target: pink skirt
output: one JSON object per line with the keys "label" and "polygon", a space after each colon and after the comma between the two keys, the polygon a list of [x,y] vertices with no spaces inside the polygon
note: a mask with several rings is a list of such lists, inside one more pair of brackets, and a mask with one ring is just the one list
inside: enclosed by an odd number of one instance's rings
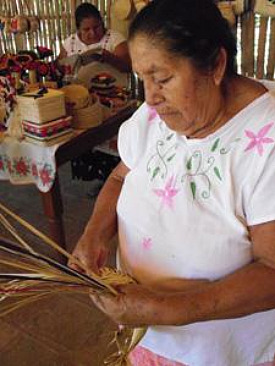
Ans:
{"label": "pink skirt", "polygon": [[[140,346],[137,346],[131,353],[129,356],[130,365],[133,366],[184,366],[188,366],[188,365],[167,359],[167,358],[160,356]],[[270,361],[272,362],[260,363],[262,364],[252,365],[253,366],[275,366],[275,361]]]}

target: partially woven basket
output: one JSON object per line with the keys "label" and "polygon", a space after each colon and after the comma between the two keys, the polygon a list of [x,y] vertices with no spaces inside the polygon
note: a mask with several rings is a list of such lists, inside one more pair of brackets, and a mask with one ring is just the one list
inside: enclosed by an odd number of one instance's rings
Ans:
{"label": "partially woven basket", "polygon": [[86,129],[97,126],[102,123],[103,119],[103,113],[102,106],[99,101],[97,97],[93,95],[90,96],[90,101],[87,107],[71,111],[71,115],[73,116],[73,122],[72,124],[74,129]]}

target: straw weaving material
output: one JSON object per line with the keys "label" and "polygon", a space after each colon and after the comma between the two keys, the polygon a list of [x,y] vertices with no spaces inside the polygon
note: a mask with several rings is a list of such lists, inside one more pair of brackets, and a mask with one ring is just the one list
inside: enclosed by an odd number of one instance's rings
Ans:
{"label": "straw weaving material", "polygon": [[[5,316],[10,312],[38,300],[43,301],[44,298],[50,294],[63,292],[72,293],[106,292],[108,292],[116,296],[117,292],[112,284],[121,285],[133,282],[133,280],[126,275],[107,268],[103,269],[100,276],[90,272],[86,271],[82,263],[78,261],[56,243],[22,219],[0,203],[0,222],[4,227],[16,240],[20,244],[16,244],[0,240],[0,263],[9,269],[4,273],[0,272],[0,316]],[[126,328],[122,328],[115,333],[113,342],[116,346],[117,350],[106,359],[104,364],[110,366],[127,366],[127,356],[138,343],[146,332],[146,328],[138,328],[134,329]],[[30,243],[25,242],[18,233],[10,222],[11,218],[28,230],[41,239],[42,244],[50,246],[67,258],[72,259],[88,274],[80,273],[44,255],[40,254],[33,249]]]}

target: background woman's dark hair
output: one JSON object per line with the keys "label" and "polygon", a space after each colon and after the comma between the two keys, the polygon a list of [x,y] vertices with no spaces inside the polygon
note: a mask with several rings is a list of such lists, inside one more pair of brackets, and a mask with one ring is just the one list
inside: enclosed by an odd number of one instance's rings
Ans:
{"label": "background woman's dark hair", "polygon": [[75,15],[76,28],[78,29],[83,19],[91,17],[99,19],[103,24],[103,21],[101,15],[99,11],[95,6],[90,3],[82,3],[76,8]]}
{"label": "background woman's dark hair", "polygon": [[211,70],[215,67],[220,50],[222,47],[226,50],[228,59],[227,62],[226,75],[232,75],[236,73],[235,57],[237,52],[236,45],[236,41],[227,21],[223,18],[219,10],[213,0],[154,0],[137,14],[130,27],[129,32],[129,42],[138,34],[143,34],[156,44],[162,46],[169,52],[182,56],[190,58],[195,66],[203,70]]}

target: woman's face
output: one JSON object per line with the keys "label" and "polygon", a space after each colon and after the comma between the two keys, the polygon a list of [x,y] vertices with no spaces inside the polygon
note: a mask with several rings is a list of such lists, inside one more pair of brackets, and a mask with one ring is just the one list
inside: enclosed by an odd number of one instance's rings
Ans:
{"label": "woman's face", "polygon": [[87,45],[89,45],[100,42],[100,41],[104,35],[105,32],[104,27],[101,20],[95,17],[87,17],[89,18],[84,18],[81,22],[77,32],[79,37],[81,41]]}
{"label": "woman's face", "polygon": [[132,62],[133,69],[143,81],[146,101],[151,107],[155,108],[162,120],[172,129],[188,136],[204,126],[214,114],[215,105],[215,101],[217,97],[217,88],[210,74],[199,72],[192,64],[189,59],[172,55],[162,48],[155,45],[142,35],[138,35],[130,42],[129,46]]}

